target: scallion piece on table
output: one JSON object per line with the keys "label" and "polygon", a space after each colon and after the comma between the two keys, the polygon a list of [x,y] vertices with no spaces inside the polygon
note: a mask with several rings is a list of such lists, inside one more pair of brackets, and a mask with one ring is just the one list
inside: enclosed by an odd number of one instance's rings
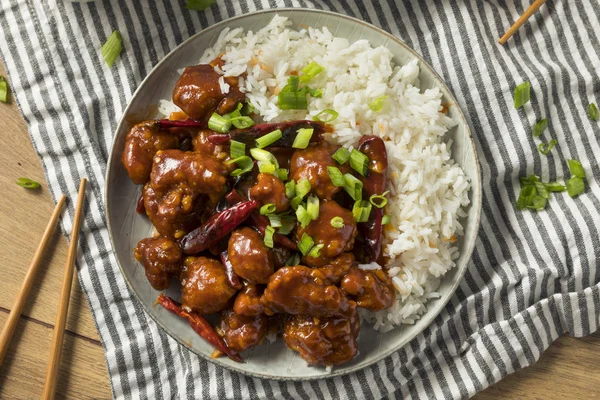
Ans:
{"label": "scallion piece on table", "polygon": [[8,95],[8,85],[6,81],[3,77],[0,76],[0,101],[4,103],[7,103]]}
{"label": "scallion piece on table", "polygon": [[102,47],[101,49],[101,53],[105,61],[109,67],[112,67],[117,58],[122,50],[122,39],[120,34],[118,30],[114,30]]}
{"label": "scallion piece on table", "polygon": [[329,166],[327,168],[328,174],[332,182],[335,186],[341,187],[345,186],[346,182],[342,173],[337,167]]}
{"label": "scallion piece on table", "polygon": [[319,244],[312,247],[308,254],[308,256],[315,258],[319,257],[321,253],[321,250],[324,246],[324,244]]}
{"label": "scallion piece on table", "polygon": [[344,227],[344,221],[342,217],[338,216],[334,217],[333,217],[330,222],[331,226],[337,229]]}
{"label": "scallion piece on table", "polygon": [[295,252],[292,256],[289,257],[285,264],[285,266],[295,266],[300,264],[301,258],[299,254],[300,253]]}
{"label": "scallion piece on table", "polygon": [[350,159],[350,152],[348,149],[341,147],[343,148],[339,148],[333,155],[332,158],[338,162],[338,163],[343,165],[344,164]]}
{"label": "scallion piece on table", "polygon": [[281,221],[281,227],[279,227],[278,232],[279,233],[285,235],[289,234],[292,231],[296,225],[296,219],[291,215],[284,215],[280,217]]}
{"label": "scallion piece on table", "polygon": [[302,128],[298,129],[297,134],[292,145],[293,148],[302,149],[306,149],[312,137],[314,130],[313,128]]}
{"label": "scallion piece on table", "polygon": [[389,200],[385,197],[389,194],[389,191],[387,191],[380,195],[373,195],[369,198],[369,202],[374,206],[378,208],[382,208],[386,206]]}
{"label": "scallion piece on table", "polygon": [[278,140],[282,138],[282,131],[278,129],[276,130],[271,132],[263,136],[256,139],[256,143],[257,147],[262,149],[263,148],[269,146],[273,144]]}
{"label": "scallion piece on table", "polygon": [[187,0],[186,3],[186,8],[191,10],[202,11],[206,9],[216,2],[216,0]]}
{"label": "scallion piece on table", "polygon": [[571,177],[568,181],[567,179],[566,185],[567,191],[570,197],[575,197],[585,191],[585,183],[583,179],[579,177],[575,176]]}
{"label": "scallion piece on table", "polygon": [[372,208],[372,206],[369,201],[362,200],[360,201],[356,201],[353,207],[352,211],[354,218],[357,222],[368,222],[369,218]]}
{"label": "scallion piece on table", "polygon": [[598,120],[598,109],[595,103],[590,103],[588,107],[588,115],[591,120],[596,121]]}
{"label": "scallion piece on table", "polygon": [[523,82],[514,89],[514,106],[516,110],[521,107],[525,104],[530,101],[530,89],[531,87],[530,82]]}
{"label": "scallion piece on table", "polygon": [[243,156],[236,158],[229,161],[226,163],[234,163],[239,167],[229,174],[235,177],[243,174],[252,170],[254,166],[254,161],[248,156]]}
{"label": "scallion piece on table", "polygon": [[222,133],[227,133],[230,129],[232,124],[230,118],[220,115],[216,113],[213,113],[210,118],[208,122],[208,128],[214,131]]}
{"label": "scallion piece on table", "polygon": [[382,218],[382,225],[386,225],[390,223],[391,223],[391,215],[384,215]]}
{"label": "scallion piece on table", "polygon": [[319,216],[319,199],[317,196],[311,195],[307,198],[307,208],[306,208],[309,215],[312,220],[316,220]]}
{"label": "scallion piece on table", "polygon": [[238,129],[246,129],[251,127],[255,124],[253,119],[247,116],[237,116],[239,117],[234,117],[230,120],[233,125]]}
{"label": "scallion piece on table", "polygon": [[275,204],[271,203],[269,203],[262,206],[259,211],[261,215],[265,215],[274,213],[276,211],[276,207]]}
{"label": "scallion piece on table", "polygon": [[350,165],[352,168],[363,176],[366,176],[368,171],[368,166],[369,160],[367,156],[354,148],[350,154]]}
{"label": "scallion piece on table", "polygon": [[302,69],[303,74],[305,74],[300,77],[300,82],[305,83],[309,82],[312,78],[320,73],[325,70],[325,68],[317,63],[313,61],[311,63],[306,66]]}
{"label": "scallion piece on table", "polygon": [[538,149],[541,154],[546,155],[548,154],[557,143],[557,141],[553,139],[546,145],[544,143],[540,143],[538,146]]}
{"label": "scallion piece on table", "polygon": [[385,102],[385,100],[390,96],[384,95],[373,100],[373,102],[369,103],[369,108],[374,112],[378,112],[382,110],[384,106]]}
{"label": "scallion piece on table", "polygon": [[37,182],[28,178],[18,178],[16,182],[17,184],[18,185],[24,188],[29,189],[36,189],[40,187],[40,183]]}
{"label": "scallion piece on table", "polygon": [[571,160],[573,159],[569,160],[568,159],[568,163],[571,174],[576,177],[581,178],[585,178],[585,172],[581,163],[577,160]]}
{"label": "scallion piece on table", "polygon": [[245,152],[246,146],[244,143],[233,140],[230,140],[230,157],[233,159],[245,156]]}
{"label": "scallion piece on table", "polygon": [[269,248],[273,248],[274,244],[273,238],[275,231],[275,229],[271,226],[267,226],[265,229],[264,240],[264,244]]}
{"label": "scallion piece on table", "polygon": [[291,199],[295,197],[296,195],[296,185],[295,181],[291,180],[285,183],[285,189],[286,197],[289,199]]}
{"label": "scallion piece on table", "polygon": [[314,245],[314,241],[310,236],[305,233],[304,232],[300,240],[297,245],[300,252],[304,255],[305,255],[311,250]]}
{"label": "scallion piece on table", "polygon": [[281,216],[277,215],[278,214],[269,213],[267,216],[269,220],[269,225],[275,228],[279,228],[283,225],[282,224]]}
{"label": "scallion piece on table", "polygon": [[363,183],[357,178],[351,174],[347,173],[343,175],[345,180],[344,190],[351,196],[353,200],[358,201],[362,200],[362,195]]}
{"label": "scallion piece on table", "polygon": [[548,120],[545,118],[536,123],[533,128],[533,136],[535,137],[539,137],[548,126]]}
{"label": "scallion piece on table", "polygon": [[312,120],[326,123],[330,122],[336,119],[339,115],[339,113],[334,110],[330,109],[325,109],[314,116]]}
{"label": "scallion piece on table", "polygon": [[299,204],[296,210],[296,214],[297,220],[300,224],[302,228],[306,228],[310,223],[312,219],[306,208],[305,208],[303,204]]}

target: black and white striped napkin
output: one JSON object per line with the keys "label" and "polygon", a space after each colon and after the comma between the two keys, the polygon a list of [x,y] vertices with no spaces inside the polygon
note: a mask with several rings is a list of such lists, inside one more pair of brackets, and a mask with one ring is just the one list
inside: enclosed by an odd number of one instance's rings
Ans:
{"label": "black and white striped napkin", "polygon": [[[80,176],[90,178],[89,205],[80,242],[79,279],[86,293],[104,345],[115,398],[342,398],[354,399],[392,397],[435,398],[467,398],[518,369],[531,365],[561,333],[582,336],[597,330],[600,323],[600,195],[599,180],[600,124],[587,118],[587,104],[600,102],[600,9],[594,0],[563,1],[551,0],[502,48],[496,40],[529,4],[529,0],[384,1],[291,0],[219,1],[205,12],[186,11],[184,1],[99,0],[75,4],[62,0],[3,0],[0,4],[0,49],[9,74],[13,94],[28,124],[33,144],[43,163],[51,193],[76,193]],[[201,359],[160,331],[134,300],[118,270],[108,239],[102,194],[107,157],[116,124],[138,84],[163,56],[191,35],[220,20],[259,9],[285,6],[329,9],[364,19],[398,36],[418,52],[437,70],[456,96],[472,130],[482,166],[484,196],[481,227],[470,267],[455,295],[433,324],[401,351],[371,367],[354,374],[324,381],[287,383],[256,379],[230,372]],[[535,173],[548,182],[569,175],[566,159],[580,159],[587,173],[588,191],[573,200],[566,193],[554,194],[544,212],[515,211],[520,176]],[[124,38],[124,51],[113,68],[107,68],[98,51],[113,29],[118,29]],[[531,125],[545,116],[551,123],[546,133],[559,142],[549,156],[541,156],[531,135]],[[512,88],[524,81],[531,81],[533,96],[531,104],[517,111],[512,106]],[[74,203],[63,221],[63,231],[70,231]]]}

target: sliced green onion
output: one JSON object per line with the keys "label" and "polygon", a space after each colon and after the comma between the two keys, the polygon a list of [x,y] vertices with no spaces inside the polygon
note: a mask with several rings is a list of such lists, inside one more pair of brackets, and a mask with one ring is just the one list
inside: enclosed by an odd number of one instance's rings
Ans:
{"label": "sliced green onion", "polygon": [[569,169],[570,169],[572,175],[576,177],[583,178],[585,178],[585,172],[581,163],[577,160],[568,160]]}
{"label": "sliced green onion", "polygon": [[385,95],[375,99],[373,102],[369,103],[369,108],[374,112],[378,112],[382,110],[384,105],[384,101],[390,96]]}
{"label": "sliced green onion", "polygon": [[321,89],[313,89],[309,87],[307,87],[305,88],[309,95],[315,98],[321,98],[323,94],[323,90]]}
{"label": "sliced green onion", "polygon": [[289,199],[291,199],[295,197],[296,195],[296,185],[295,181],[291,180],[285,184],[285,189],[286,197]]}
{"label": "sliced green onion", "polygon": [[276,211],[276,207],[275,204],[271,203],[270,203],[263,205],[259,210],[261,215],[265,215],[274,213]]}
{"label": "sliced green onion", "polygon": [[314,130],[313,128],[300,128],[302,129],[298,129],[297,134],[292,145],[293,148],[302,149],[306,149],[312,137]]}
{"label": "sliced green onion", "polygon": [[374,206],[378,208],[382,208],[386,206],[389,200],[385,197],[389,194],[389,191],[385,191],[382,195],[373,195],[369,198],[369,202]]}
{"label": "sliced green onion", "polygon": [[314,220],[318,219],[319,215],[319,200],[318,196],[310,195],[307,200],[307,211],[312,220]]}
{"label": "sliced green onion", "polygon": [[531,198],[530,202],[527,207],[527,208],[532,209],[539,211],[544,209],[546,206],[547,202],[547,198],[544,197],[539,195],[536,195]]}
{"label": "sliced green onion", "polygon": [[216,2],[216,0],[187,0],[186,3],[186,8],[191,10],[202,11],[206,9]]}
{"label": "sliced green onion", "polygon": [[297,92],[299,89],[299,77],[294,75],[292,75],[288,77],[288,86],[284,87],[283,91]]}
{"label": "sliced green onion", "polygon": [[346,182],[342,173],[337,167],[329,166],[328,165],[327,170],[328,174],[332,182],[335,186],[341,187],[345,186]]}
{"label": "sliced green onion", "polygon": [[282,224],[281,216],[272,213],[268,213],[267,216],[267,217],[269,220],[269,225],[275,228],[279,228],[283,225]]}
{"label": "sliced green onion", "polygon": [[28,178],[18,178],[16,182],[17,184],[18,185],[24,188],[29,189],[36,189],[40,187],[40,183],[37,182]]}
{"label": "sliced green onion", "polygon": [[243,174],[252,170],[254,166],[254,161],[248,156],[243,156],[227,161],[228,164],[234,163],[240,168],[238,168],[231,172],[230,176],[239,176]]}
{"label": "sliced green onion", "polygon": [[521,107],[525,104],[530,101],[530,89],[531,87],[530,82],[523,82],[514,89],[514,106],[516,110]]}
{"label": "sliced green onion", "polygon": [[354,218],[357,222],[368,222],[369,218],[372,208],[372,206],[369,202],[365,200],[356,201],[353,207],[352,211]]}
{"label": "sliced green onion", "polygon": [[544,143],[540,143],[538,146],[538,149],[541,154],[546,155],[548,154],[557,143],[557,141],[553,139],[546,145]]}
{"label": "sliced green onion", "polygon": [[246,129],[251,127],[255,124],[253,119],[247,116],[240,116],[238,117],[231,118],[230,122],[238,129]]}
{"label": "sliced green onion", "polygon": [[278,140],[282,138],[282,131],[278,129],[276,130],[271,132],[263,136],[256,139],[256,144],[258,148],[263,148],[269,146],[273,144]]}
{"label": "sliced green onion", "polygon": [[311,185],[309,180],[305,178],[303,178],[296,182],[296,197],[303,198],[311,191]]}
{"label": "sliced green onion", "polygon": [[535,137],[539,137],[547,127],[548,125],[548,120],[545,118],[536,123],[533,128],[533,136]]}
{"label": "sliced green onion", "polygon": [[544,183],[545,187],[548,192],[561,192],[567,189],[566,188],[563,184],[562,184],[558,182],[552,182],[548,183]]}
{"label": "sliced green onion", "polygon": [[566,185],[567,191],[570,197],[575,197],[585,191],[585,183],[583,179],[579,177],[575,176],[571,177],[566,183]]}
{"label": "sliced green onion", "polygon": [[274,245],[273,236],[275,232],[274,228],[271,226],[267,226],[265,229],[264,240],[264,244],[269,248],[273,248]]}
{"label": "sliced green onion", "polygon": [[312,78],[320,73],[325,70],[325,68],[317,63],[313,61],[302,69],[302,71],[304,75],[300,77],[300,82],[305,83],[309,82]]}
{"label": "sliced green onion", "polygon": [[287,261],[286,260],[285,266],[295,266],[300,264],[301,258],[299,254],[300,253],[295,252],[295,254],[294,252]]}
{"label": "sliced green onion", "polygon": [[245,152],[246,146],[244,143],[233,140],[230,140],[230,157],[233,159],[245,156]]}
{"label": "sliced green onion", "polygon": [[338,216],[334,217],[333,217],[330,222],[331,226],[337,229],[344,227],[344,221],[342,217]]}
{"label": "sliced green onion", "polygon": [[278,178],[282,181],[284,181],[288,179],[288,170],[283,168],[280,168],[276,170],[276,174]]}
{"label": "sliced green onion", "polygon": [[306,208],[301,204],[299,204],[296,210],[296,214],[297,220],[300,224],[302,228],[306,228],[310,223],[312,219]]}
{"label": "sliced green onion", "polygon": [[244,116],[248,116],[254,113],[255,112],[255,108],[251,102],[247,101],[242,107],[240,111],[240,113]]}
{"label": "sliced green onion", "polygon": [[220,115],[216,113],[213,113],[210,118],[208,122],[208,128],[216,132],[225,133],[229,131],[231,127],[231,121],[229,118]]}
{"label": "sliced green onion", "polygon": [[324,244],[319,244],[312,247],[308,254],[308,256],[315,258],[319,257],[321,253],[321,250],[324,246]]}
{"label": "sliced green onion", "polygon": [[278,168],[278,163],[276,157],[271,153],[265,150],[257,148],[251,148],[250,152],[252,156],[255,160],[276,165]]}
{"label": "sliced green onion", "polygon": [[390,223],[391,223],[391,215],[384,215],[382,218],[382,225],[386,225]]}
{"label": "sliced green onion", "polygon": [[323,122],[325,123],[330,122],[336,119],[339,115],[339,113],[334,110],[330,109],[325,109],[314,116],[313,119],[315,121]]}
{"label": "sliced green onion", "polygon": [[293,197],[295,198],[291,199],[290,204],[292,208],[292,209],[297,210],[298,206],[302,203],[303,199],[304,198],[298,197]]}
{"label": "sliced green onion", "polygon": [[357,178],[351,174],[347,173],[344,175],[345,183],[344,188],[347,193],[351,196],[353,200],[358,201],[362,200],[362,195],[363,183]]}
{"label": "sliced green onion", "polygon": [[3,77],[0,76],[0,101],[4,103],[7,103],[8,95],[8,85],[6,81]]}
{"label": "sliced green onion", "polygon": [[283,91],[278,94],[278,107],[282,110],[306,110],[308,105],[305,93],[297,92],[283,92]]}
{"label": "sliced green onion", "polygon": [[299,243],[298,241],[298,248],[303,255],[305,255],[311,250],[314,245],[314,241],[310,236],[305,233],[304,232]]}
{"label": "sliced green onion", "polygon": [[350,165],[352,168],[363,176],[367,175],[369,159],[365,154],[355,149],[353,149],[350,155]]}
{"label": "sliced green onion", "polygon": [[281,221],[281,227],[279,227],[278,232],[279,233],[285,235],[289,234],[295,227],[296,225],[296,220],[293,216],[289,215],[285,215],[280,217]]}
{"label": "sliced green onion", "polygon": [[598,109],[595,103],[590,103],[588,107],[588,115],[591,120],[596,121],[598,120]]}
{"label": "sliced green onion", "polygon": [[237,118],[242,116],[241,111],[242,107],[243,109],[243,105],[242,103],[238,103],[235,110],[226,115],[230,118],[227,119],[230,119]]}
{"label": "sliced green onion", "polygon": [[275,175],[277,170],[276,166],[272,164],[261,162],[258,163],[259,171],[261,173]]}
{"label": "sliced green onion", "polygon": [[350,152],[348,149],[341,147],[343,148],[339,148],[333,155],[332,158],[338,162],[340,164],[345,164],[350,158]]}
{"label": "sliced green onion", "polygon": [[102,47],[101,50],[101,54],[109,67],[112,67],[117,58],[122,50],[122,39],[120,34],[118,30],[114,30]]}

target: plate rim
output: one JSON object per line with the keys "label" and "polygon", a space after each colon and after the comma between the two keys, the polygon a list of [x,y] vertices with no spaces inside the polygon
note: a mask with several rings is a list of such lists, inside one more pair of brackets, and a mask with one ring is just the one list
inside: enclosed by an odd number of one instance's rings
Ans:
{"label": "plate rim", "polygon": [[[419,54],[398,37],[377,26],[357,18],[333,11],[309,8],[295,7],[285,7],[283,8],[265,9],[239,15],[223,20],[197,32],[182,42],[163,57],[142,80],[132,95],[122,114],[113,134],[105,175],[104,196],[104,202],[108,233],[111,245],[111,251],[114,256],[121,274],[134,298],[142,307],[145,313],[166,333],[181,346],[185,347],[199,356],[217,366],[251,377],[281,381],[308,381],[332,378],[356,372],[373,365],[390,356],[405,346],[430,326],[444,309],[456,291],[463,279],[474,250],[480,223],[482,204],[482,189],[481,168],[478,155],[472,134],[462,109],[458,104],[454,94],[434,68]],[[127,122],[125,117],[128,113],[134,99],[159,67],[182,47],[200,35],[212,30],[221,29],[223,25],[258,14],[264,14],[295,13],[296,12],[307,12],[316,14],[331,15],[342,18],[374,30],[400,45],[422,64],[427,66],[439,84],[447,91],[449,99],[455,106],[462,121],[465,133],[469,140],[474,158],[478,183],[476,191],[471,185],[470,207],[475,207],[474,223],[470,230],[475,231],[473,240],[469,243],[461,254],[465,261],[462,267],[457,265],[458,273],[445,298],[442,297],[433,310],[428,308],[419,321],[425,321],[423,329],[406,338],[401,344],[392,348],[364,364],[359,364],[346,370],[334,370],[326,375],[294,377],[270,375],[238,368],[236,365],[223,362],[221,358],[213,358],[182,342],[170,328],[150,312],[147,305],[142,301],[125,273],[115,249],[115,241],[110,217],[109,196],[109,177],[111,173],[118,133]]]}

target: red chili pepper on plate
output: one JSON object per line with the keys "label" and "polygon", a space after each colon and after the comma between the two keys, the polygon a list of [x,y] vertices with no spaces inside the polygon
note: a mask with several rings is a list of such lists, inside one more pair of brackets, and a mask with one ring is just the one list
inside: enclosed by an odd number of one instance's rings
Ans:
{"label": "red chili pepper on plate", "polygon": [[185,235],[181,240],[180,244],[182,251],[186,254],[196,254],[209,248],[218,242],[230,233],[250,216],[253,210],[257,209],[258,203],[251,199],[250,201],[242,202],[220,212],[214,214],[204,223],[199,227]]}
{"label": "red chili pepper on plate", "polygon": [[207,123],[189,118],[185,120],[174,120],[166,119],[156,120],[156,124],[159,128],[163,129],[172,128],[198,128],[203,129],[207,128]]}
{"label": "red chili pepper on plate", "polygon": [[243,363],[241,356],[236,352],[230,349],[216,331],[209,321],[200,315],[194,312],[189,312],[183,309],[180,303],[177,302],[167,296],[160,294],[157,299],[157,301],[162,307],[175,314],[188,320],[189,324],[195,332],[221,352],[227,355],[231,359],[237,362]]}
{"label": "red chili pepper on plate", "polygon": [[227,249],[226,251],[221,252],[220,256],[222,264],[224,265],[229,284],[234,288],[238,290],[242,289],[242,284],[239,277],[235,272],[231,263],[229,260]]}
{"label": "red chili pepper on plate", "polygon": [[227,143],[231,140],[235,140],[253,146],[256,139],[276,130],[281,130],[282,134],[282,138],[277,141],[273,146],[276,147],[291,147],[297,135],[298,129],[305,128],[311,128],[314,130],[310,142],[320,142],[322,139],[322,134],[327,131],[326,125],[320,122],[305,120],[266,124],[259,124],[247,129],[234,130],[224,134],[215,134],[208,137],[208,140],[214,144],[222,144]]}

